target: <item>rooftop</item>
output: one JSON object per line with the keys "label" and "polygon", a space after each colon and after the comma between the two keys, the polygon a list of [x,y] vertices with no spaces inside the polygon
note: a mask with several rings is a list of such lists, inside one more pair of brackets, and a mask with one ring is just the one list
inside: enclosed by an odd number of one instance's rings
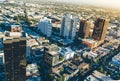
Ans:
{"label": "rooftop", "polygon": [[65,54],[69,54],[73,53],[72,49],[68,47],[64,48],[63,48],[60,53],[63,55]]}
{"label": "rooftop", "polygon": [[58,52],[54,51],[49,51],[48,53],[52,55],[53,56],[58,54]]}
{"label": "rooftop", "polygon": [[98,42],[98,41],[91,39],[82,39],[82,41],[88,42],[93,44]]}
{"label": "rooftop", "polygon": [[48,46],[45,47],[47,48],[49,52],[52,51],[59,52],[60,51],[60,47],[56,46],[58,45],[52,44]]}
{"label": "rooftop", "polygon": [[106,76],[103,74],[95,70],[90,76],[88,76],[86,80],[83,81],[113,81],[110,77]]}
{"label": "rooftop", "polygon": [[110,50],[105,48],[99,47],[95,49],[94,48],[93,52],[100,56],[103,56],[111,52],[110,51]]}
{"label": "rooftop", "polygon": [[39,75],[37,64],[28,64],[26,68],[26,76],[33,76],[31,75],[35,74]]}
{"label": "rooftop", "polygon": [[117,55],[112,58],[112,63],[115,65],[120,67],[120,53],[117,54]]}
{"label": "rooftop", "polygon": [[89,64],[84,62],[82,63],[77,67],[80,69],[84,68],[85,67],[89,67]]}
{"label": "rooftop", "polygon": [[11,27],[22,27],[19,25],[11,25]]}

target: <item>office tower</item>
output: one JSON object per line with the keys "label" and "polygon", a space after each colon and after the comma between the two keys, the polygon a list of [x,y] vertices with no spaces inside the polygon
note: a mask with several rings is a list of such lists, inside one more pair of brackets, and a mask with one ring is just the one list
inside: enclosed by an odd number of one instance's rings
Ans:
{"label": "office tower", "polygon": [[44,48],[44,61],[47,65],[51,67],[52,66],[54,66],[58,63],[59,59],[59,51],[60,49],[55,45],[51,45]]}
{"label": "office tower", "polygon": [[38,23],[38,30],[40,30],[42,34],[48,36],[46,37],[50,37],[52,33],[52,24],[50,19],[47,19],[45,16],[45,18],[40,20]]}
{"label": "office tower", "polygon": [[79,32],[78,33],[79,37],[84,38],[89,37],[90,25],[91,22],[88,20],[81,20],[80,23]]}
{"label": "office tower", "polygon": [[106,35],[109,22],[109,19],[104,19],[98,18],[95,22],[94,30],[93,31],[93,35],[92,35],[95,40],[104,40]]}
{"label": "office tower", "polygon": [[61,36],[68,39],[74,40],[74,39],[76,35],[77,21],[77,19],[72,19],[72,15],[66,14],[68,15],[64,15],[63,19],[61,24],[60,35]]}
{"label": "office tower", "polygon": [[26,81],[26,40],[25,33],[23,32],[5,32],[7,36],[4,37],[3,41],[4,47],[5,63],[5,67],[6,81]]}

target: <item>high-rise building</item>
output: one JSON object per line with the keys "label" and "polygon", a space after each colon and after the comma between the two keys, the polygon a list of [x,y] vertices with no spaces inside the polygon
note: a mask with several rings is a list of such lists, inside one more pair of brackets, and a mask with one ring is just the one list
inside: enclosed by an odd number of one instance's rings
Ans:
{"label": "high-rise building", "polygon": [[50,19],[47,19],[45,16],[45,18],[40,20],[38,23],[38,30],[40,30],[42,34],[47,35],[45,36],[50,37],[52,33],[52,24]]}
{"label": "high-rise building", "polygon": [[25,33],[23,32],[5,32],[10,34],[4,34],[6,35],[3,40],[4,48],[5,64],[5,67],[6,81],[26,81],[26,40]]}
{"label": "high-rise building", "polygon": [[73,15],[66,14],[68,15],[64,15],[63,19],[61,24],[60,35],[61,36],[68,39],[74,40],[74,39],[76,35],[77,21],[77,19],[73,19],[72,16]]}
{"label": "high-rise building", "polygon": [[44,61],[47,65],[51,67],[52,66],[54,66],[58,63],[59,59],[59,51],[60,49],[55,45],[51,45],[49,46],[44,48],[45,53],[44,51],[45,55],[44,53]]}
{"label": "high-rise building", "polygon": [[93,35],[92,35],[95,40],[104,40],[107,32],[109,21],[109,19],[104,19],[98,18],[95,22],[94,30],[93,31]]}
{"label": "high-rise building", "polygon": [[79,34],[78,32],[79,37],[84,38],[89,37],[90,25],[91,24],[90,20],[82,20],[80,21]]}

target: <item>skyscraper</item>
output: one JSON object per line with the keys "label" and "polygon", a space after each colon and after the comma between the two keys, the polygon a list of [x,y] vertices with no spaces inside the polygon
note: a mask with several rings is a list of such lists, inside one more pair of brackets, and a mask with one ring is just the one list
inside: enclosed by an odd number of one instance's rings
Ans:
{"label": "skyscraper", "polygon": [[46,18],[45,16],[45,18],[40,20],[38,23],[38,30],[40,30],[42,34],[47,35],[45,36],[50,37],[52,33],[52,27],[51,20]]}
{"label": "skyscraper", "polygon": [[79,37],[84,38],[89,37],[90,25],[90,21],[88,20],[81,20],[80,23],[79,30],[79,34],[78,32]]}
{"label": "skyscraper", "polygon": [[104,40],[106,35],[109,22],[109,19],[104,19],[98,18],[95,22],[94,30],[93,31],[93,35],[92,35],[95,40]]}
{"label": "skyscraper", "polygon": [[77,21],[77,19],[72,19],[72,15],[66,14],[68,15],[64,15],[63,19],[61,24],[60,35],[61,36],[68,39],[74,40],[74,39],[76,35]]}
{"label": "skyscraper", "polygon": [[[3,41],[4,47],[5,63],[5,67],[6,81],[26,81],[26,59],[25,61],[26,55],[26,40],[25,33],[21,32],[8,32],[6,33],[10,33],[5,35],[9,35],[7,36],[5,36]],[[13,33],[13,34],[12,34],[11,33]],[[16,34],[14,35],[13,35],[14,34]]]}

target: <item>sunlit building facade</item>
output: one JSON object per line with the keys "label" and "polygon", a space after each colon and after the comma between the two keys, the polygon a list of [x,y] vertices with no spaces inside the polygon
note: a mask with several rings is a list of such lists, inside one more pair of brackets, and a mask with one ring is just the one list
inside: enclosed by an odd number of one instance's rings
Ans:
{"label": "sunlit building facade", "polygon": [[72,15],[67,14],[66,16],[65,14],[62,20],[60,32],[60,36],[61,36],[68,39],[74,40],[74,39],[76,35],[77,21],[77,19],[73,19],[72,16]]}
{"label": "sunlit building facade", "polygon": [[95,40],[104,40],[107,32],[109,21],[109,19],[104,19],[98,18],[95,22],[94,30],[93,31],[93,35],[92,35]]}
{"label": "sunlit building facade", "polygon": [[3,41],[4,47],[5,64],[5,71],[6,77],[6,81],[26,81],[26,40],[25,33],[19,32],[17,33],[21,33],[21,36],[15,37],[9,34],[11,36],[5,36]]}

